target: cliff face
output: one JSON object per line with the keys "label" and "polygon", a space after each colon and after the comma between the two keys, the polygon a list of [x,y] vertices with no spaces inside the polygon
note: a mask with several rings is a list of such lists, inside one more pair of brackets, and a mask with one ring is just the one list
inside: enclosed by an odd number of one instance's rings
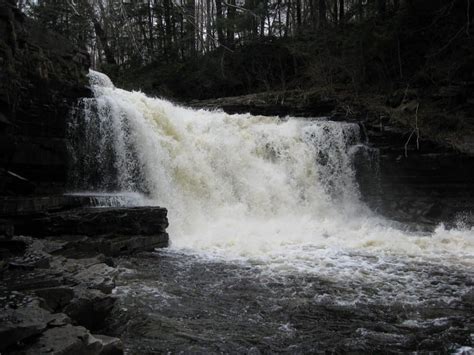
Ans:
{"label": "cliff face", "polygon": [[73,46],[60,36],[43,29],[37,24],[27,19],[16,7],[13,0],[0,0],[0,195],[24,195],[33,193],[37,194],[59,192],[64,188],[67,172],[67,151],[66,128],[68,116],[78,98],[91,95],[86,87],[86,76],[89,65],[89,57],[87,53]]}

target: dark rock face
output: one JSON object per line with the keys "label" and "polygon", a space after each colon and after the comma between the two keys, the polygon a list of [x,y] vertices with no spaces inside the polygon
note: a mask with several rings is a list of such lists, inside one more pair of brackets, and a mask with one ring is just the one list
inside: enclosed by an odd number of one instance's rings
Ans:
{"label": "dark rock face", "polygon": [[73,209],[60,212],[40,213],[36,215],[17,216],[14,220],[16,233],[38,237],[61,237],[67,242],[60,252],[61,254],[76,257],[97,253],[113,256],[141,251],[151,251],[157,248],[168,246],[168,235],[165,230],[168,226],[167,210],[160,207],[136,207],[134,208],[85,208]]}
{"label": "dark rock face", "polygon": [[1,0],[0,7],[0,195],[10,194],[21,195],[31,194],[35,187],[37,193],[56,191],[62,191],[66,180],[67,164],[67,150],[66,129],[69,112],[79,97],[90,96],[87,86],[86,74],[89,66],[89,58],[86,52],[75,48],[60,36],[45,30],[29,20],[15,7],[14,2]]}
{"label": "dark rock face", "polygon": [[115,298],[98,290],[82,288],[84,289],[76,288],[75,292],[75,296],[69,304],[64,309],[64,313],[76,321],[80,325],[92,330],[99,330],[105,326],[104,322],[106,318],[110,313],[115,303]]}
{"label": "dark rock face", "polygon": [[85,208],[49,214],[43,217],[34,218],[26,225],[17,227],[18,233],[34,236],[82,235],[88,236],[111,235],[157,235],[164,232],[168,226],[167,215],[167,210],[160,207],[137,207],[133,208]]}
{"label": "dark rock face", "polygon": [[365,128],[369,146],[375,149],[370,162],[366,157],[360,156],[356,157],[357,177],[364,200],[375,210],[393,219],[410,224],[417,224],[431,228],[441,222],[445,222],[449,226],[462,224],[466,226],[473,225],[474,201],[474,179],[471,172],[474,171],[474,157],[421,138],[417,141],[415,136],[409,141],[410,134],[396,129],[366,124]]}
{"label": "dark rock face", "polygon": [[0,196],[0,216],[4,216],[4,218],[9,218],[21,216],[37,216],[49,212],[82,207],[80,206],[88,205],[87,201],[66,195],[44,195],[40,196]]}

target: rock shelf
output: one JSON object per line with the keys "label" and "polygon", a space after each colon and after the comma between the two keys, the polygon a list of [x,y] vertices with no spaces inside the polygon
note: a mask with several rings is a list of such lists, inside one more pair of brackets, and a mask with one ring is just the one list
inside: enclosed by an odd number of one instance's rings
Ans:
{"label": "rock shelf", "polygon": [[122,354],[124,349],[120,340],[100,333],[106,327],[106,321],[115,304],[113,292],[116,278],[120,270],[114,266],[113,256],[153,250],[168,245],[167,225],[167,210],[159,207],[138,207],[134,208],[79,208],[56,212],[42,212],[29,215],[23,214],[3,220],[3,226],[13,224],[15,232],[6,234],[13,228],[0,229],[0,276],[0,353],[39,354],[43,353],[58,354],[70,353],[99,354]]}

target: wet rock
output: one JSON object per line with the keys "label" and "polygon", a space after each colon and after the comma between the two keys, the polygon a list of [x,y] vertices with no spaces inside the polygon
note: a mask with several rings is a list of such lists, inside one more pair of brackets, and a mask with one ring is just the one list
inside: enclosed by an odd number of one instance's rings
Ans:
{"label": "wet rock", "polygon": [[474,290],[471,290],[462,296],[462,300],[465,304],[468,307],[474,309]]}
{"label": "wet rock", "polygon": [[11,238],[14,234],[14,228],[13,224],[9,221],[5,220],[0,220],[0,236],[8,237]]}
{"label": "wet rock", "polygon": [[87,287],[91,289],[101,290],[103,293],[110,294],[115,286],[115,282],[114,280],[117,273],[116,269],[113,268],[103,263],[99,263],[91,266],[75,274],[74,277]]}
{"label": "wet rock", "polygon": [[79,326],[66,325],[62,327],[57,327],[46,330],[38,339],[34,344],[29,347],[25,353],[29,355],[46,354],[44,353],[57,355],[62,354],[87,354],[89,355],[100,354],[102,349],[102,344],[98,340],[91,336],[86,328]]}
{"label": "wet rock", "polygon": [[[0,197],[0,216],[5,216],[5,218],[14,218],[17,224],[22,222],[21,216],[24,216],[28,219],[23,223],[27,223],[32,216],[38,217],[37,216],[49,211],[55,211],[75,208],[88,204],[83,200],[70,195],[50,195],[48,196],[16,196]],[[11,221],[9,223],[13,225]]]}
{"label": "wet rock", "polygon": [[19,240],[15,240],[0,238],[0,256],[3,255],[18,255],[24,253],[27,247],[26,243],[23,241]]}
{"label": "wet rock", "polygon": [[102,349],[100,353],[102,355],[119,355],[123,354],[123,345],[122,341],[118,338],[111,337],[104,335],[99,335],[93,334],[92,336],[100,342],[102,346]]}
{"label": "wet rock", "polygon": [[[66,243],[59,249],[54,254],[61,255],[71,258],[88,257],[92,255],[103,254],[109,257],[145,251],[152,251],[157,248],[167,247],[169,238],[167,233],[159,233],[158,235],[148,236],[119,236],[115,235],[89,238],[87,237],[82,237],[78,240],[69,237],[68,240],[73,240]],[[113,265],[113,261],[109,258],[104,258],[104,262]]]}
{"label": "wet rock", "polygon": [[158,235],[148,236],[113,237],[115,238],[104,238],[101,243],[98,249],[106,255],[115,256],[122,254],[127,254],[144,251],[152,251],[157,248],[167,247],[169,239],[167,233],[162,233]]}
{"label": "wet rock", "polygon": [[12,194],[25,195],[32,194],[35,189],[35,184],[23,177],[11,171],[0,168],[0,178],[2,182],[2,186],[4,190]]}
{"label": "wet rock", "polygon": [[101,329],[104,325],[105,318],[109,315],[116,301],[115,297],[103,293],[97,290],[89,289],[79,286],[74,289],[74,299],[64,308],[64,312],[76,322],[80,325],[87,327],[88,329],[95,330]]}
{"label": "wet rock", "polygon": [[14,269],[29,269],[29,270],[37,268],[49,268],[50,264],[49,265],[49,260],[46,258],[36,258],[38,259],[33,259],[27,260],[29,259],[18,261],[13,261],[9,262],[9,268]]}
{"label": "wet rock", "polygon": [[379,149],[380,154],[365,158],[361,155],[357,156],[356,168],[357,172],[356,176],[359,184],[363,199],[375,210],[387,216],[392,219],[407,223],[417,223],[430,229],[442,222],[453,226],[461,220],[469,223],[470,218],[464,218],[463,214],[474,210],[474,180],[469,172],[474,168],[474,157],[467,156],[456,152],[443,150],[440,146],[422,144],[422,151],[409,151],[406,157],[403,147],[405,139],[400,136],[392,142],[376,141],[371,143],[373,147]]}
{"label": "wet rock", "polygon": [[40,334],[47,328],[49,322],[55,319],[49,312],[39,307],[37,302],[25,305],[17,304],[18,308],[16,309],[9,308],[0,310],[0,350],[3,350],[14,344],[32,336]]}
{"label": "wet rock", "polygon": [[71,320],[66,314],[62,313],[54,313],[53,315],[54,319],[47,324],[51,327],[55,327],[64,326],[68,324],[71,324]]}
{"label": "wet rock", "polygon": [[115,285],[116,269],[110,266],[111,260],[104,255],[95,253],[86,258],[68,258],[61,255],[51,255],[69,244],[68,238],[55,240],[16,236],[6,242],[20,244],[24,253],[20,256],[10,256],[7,260],[9,268],[4,270],[0,279],[0,351],[9,353],[34,354],[46,353],[59,354],[123,354],[123,349],[119,339],[102,336],[93,337],[87,328],[98,331],[106,326],[105,321],[113,309],[116,299],[110,294]]}
{"label": "wet rock", "polygon": [[164,233],[168,226],[167,211],[165,208],[157,207],[136,207],[132,208],[87,208],[48,214],[43,217],[33,219],[26,225],[17,226],[18,232],[26,235],[37,236],[80,235],[91,236],[97,236],[112,235],[127,236],[131,235],[136,236],[158,236]]}
{"label": "wet rock", "polygon": [[47,288],[35,290],[34,293],[39,297],[45,300],[46,305],[51,311],[56,312],[64,308],[68,304],[69,304],[74,297],[74,292],[72,288],[68,287],[55,287],[51,288]]}

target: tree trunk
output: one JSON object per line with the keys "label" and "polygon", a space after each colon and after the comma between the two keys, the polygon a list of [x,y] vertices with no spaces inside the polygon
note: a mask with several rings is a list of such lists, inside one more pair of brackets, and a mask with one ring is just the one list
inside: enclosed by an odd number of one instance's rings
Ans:
{"label": "tree trunk", "polygon": [[339,0],[339,17],[340,25],[343,26],[345,21],[344,18],[345,15],[344,10],[345,12],[344,5],[344,0]]}
{"label": "tree trunk", "polygon": [[172,33],[171,14],[170,16],[171,10],[171,0],[163,0],[164,17],[165,23],[165,54],[169,57],[171,56],[172,38]]}
{"label": "tree trunk", "polygon": [[364,17],[363,12],[363,0],[358,0],[357,5],[358,20],[361,21],[363,18]]}
{"label": "tree trunk", "polygon": [[326,26],[326,15],[327,9],[326,4],[326,0],[319,0],[319,27],[321,27],[321,28]]}
{"label": "tree trunk", "polygon": [[282,29],[281,8],[281,0],[277,0],[278,2],[278,21],[279,27],[278,25],[279,32],[279,36],[282,37]]}
{"label": "tree trunk", "polygon": [[296,0],[296,17],[297,25],[296,27],[297,31],[300,31],[302,23],[301,12],[301,0]]}
{"label": "tree trunk", "polygon": [[108,64],[116,64],[116,59],[115,61],[114,55],[109,46],[108,42],[107,35],[100,24],[97,19],[93,18],[94,29],[97,37],[99,40],[104,51],[105,56]]}
{"label": "tree trunk", "polygon": [[235,6],[235,0],[228,0],[231,6],[228,6],[227,11],[227,18],[228,22],[227,29],[227,46],[232,49],[234,48],[234,28],[235,22],[234,24],[236,10],[234,6]]}
{"label": "tree trunk", "polygon": [[151,0],[148,0],[148,9],[147,7],[148,13],[148,35],[149,37],[148,42],[149,52],[150,56],[152,56],[154,51],[154,44],[153,25],[153,20],[152,5]]}
{"label": "tree trunk", "polygon": [[398,0],[394,0],[393,2],[393,6],[395,11],[398,11],[400,6],[400,1]]}
{"label": "tree trunk", "polygon": [[192,56],[194,56],[196,47],[195,38],[196,34],[195,31],[195,27],[197,23],[195,19],[195,4],[194,0],[186,0],[186,17],[185,34],[186,38],[187,46]]}
{"label": "tree trunk", "polygon": [[377,11],[379,15],[379,16],[383,17],[385,16],[386,8],[386,0],[377,0]]}
{"label": "tree trunk", "polygon": [[210,52],[211,47],[212,33],[211,18],[212,20],[211,0],[206,0],[206,16],[207,14],[206,21],[206,50]]}
{"label": "tree trunk", "polygon": [[222,4],[221,0],[215,0],[216,8],[216,23],[217,35],[218,43],[221,45],[225,45],[223,26],[224,25],[223,20]]}

